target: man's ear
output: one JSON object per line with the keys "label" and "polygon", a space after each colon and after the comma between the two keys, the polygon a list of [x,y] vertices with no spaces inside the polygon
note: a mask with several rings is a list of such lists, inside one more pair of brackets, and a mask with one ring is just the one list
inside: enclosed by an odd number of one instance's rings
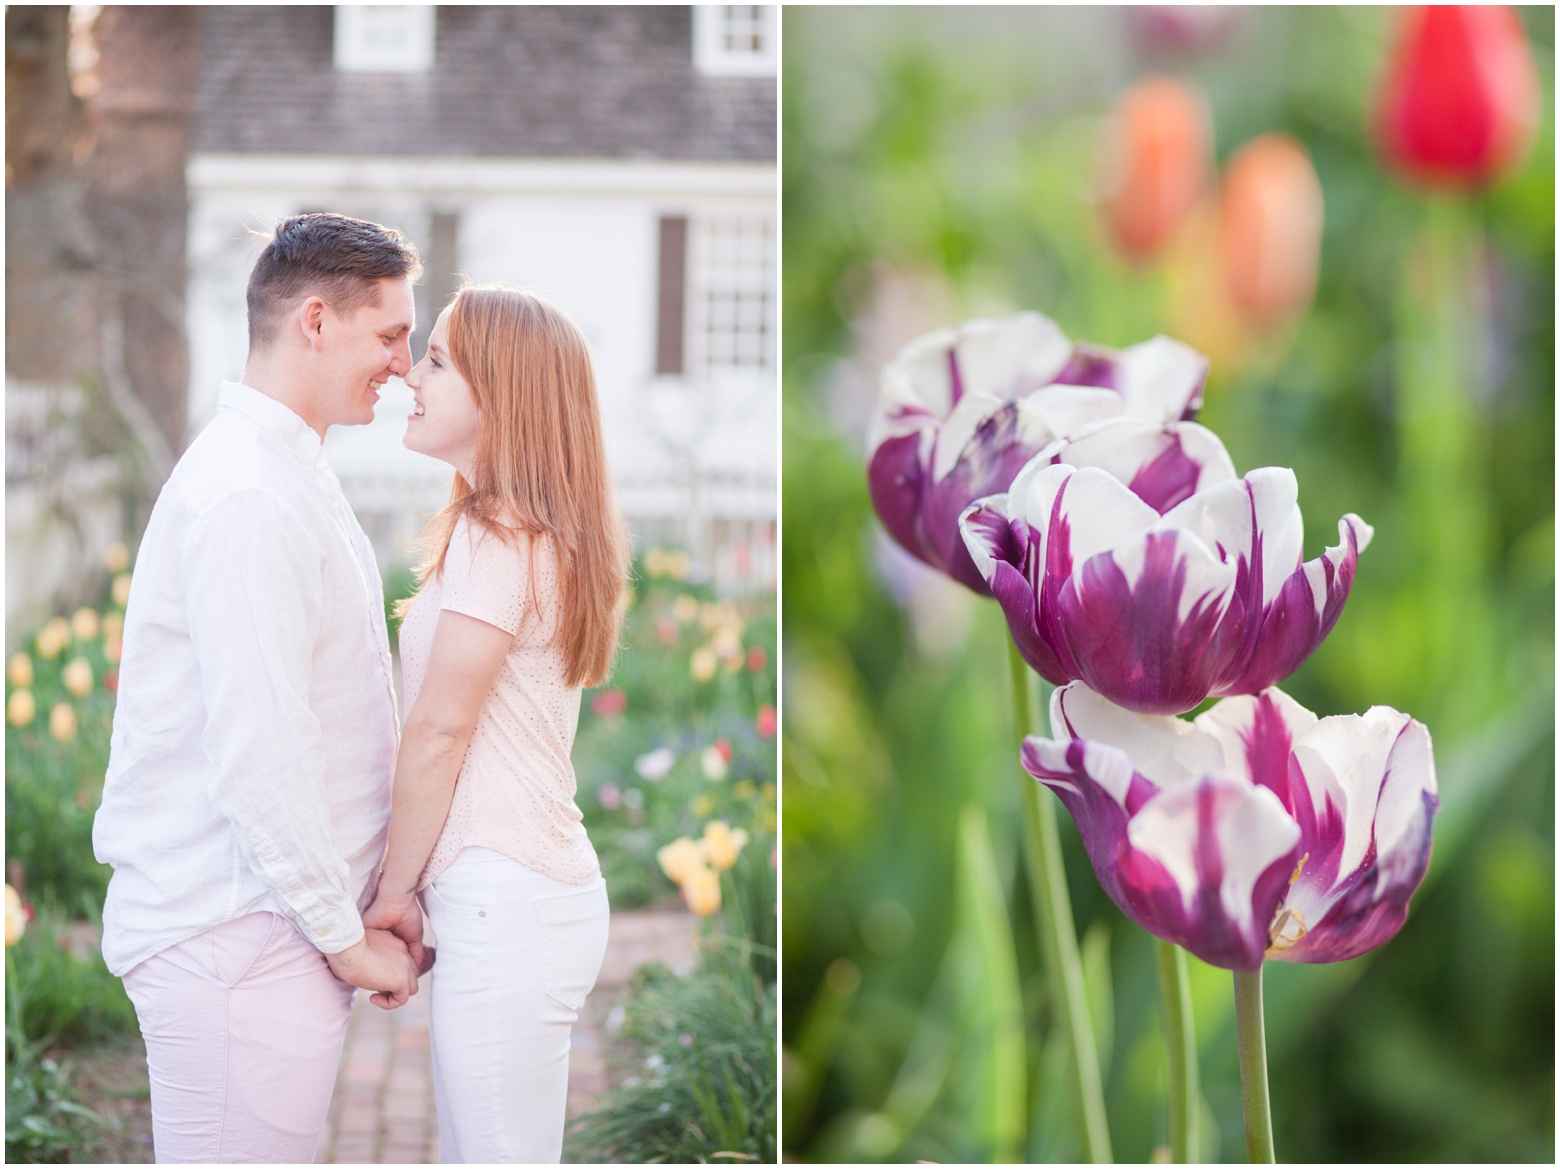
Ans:
{"label": "man's ear", "polygon": [[321,344],[323,320],[326,309],[326,302],[318,295],[305,298],[297,311],[295,321],[309,347],[317,351]]}

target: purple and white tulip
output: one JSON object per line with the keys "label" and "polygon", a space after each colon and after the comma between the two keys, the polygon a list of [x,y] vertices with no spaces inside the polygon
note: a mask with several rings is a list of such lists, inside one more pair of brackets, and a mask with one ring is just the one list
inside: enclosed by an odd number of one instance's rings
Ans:
{"label": "purple and white tulip", "polygon": [[1188,347],[1163,336],[1120,351],[1071,342],[1051,319],[1030,311],[1002,320],[977,320],[912,341],[886,369],[868,440],[868,480],[872,501],[888,532],[910,553],[983,596],[991,593],[960,538],[959,515],[977,498],[1006,490],[1016,473],[1041,449],[1083,426],[1107,418],[1123,417],[1157,423],[1192,417],[1199,407],[1209,361]]}
{"label": "purple and white tulip", "polygon": [[1261,468],[1239,478],[1222,444],[1212,432],[1190,421],[1153,425],[1118,418],[1096,424],[1047,446],[1018,473],[1007,492],[982,499],[961,516],[960,527],[974,564],[1004,610],[1014,641],[1028,664],[1057,686],[1079,679],[1114,703],[1142,714],[1178,714],[1192,709],[1210,695],[1255,694],[1291,674],[1333,629],[1352,584],[1358,553],[1368,545],[1374,530],[1353,513],[1339,521],[1340,541],[1315,560],[1301,563],[1303,528],[1295,476],[1288,468]]}
{"label": "purple and white tulip", "polygon": [[1431,740],[1426,726],[1388,707],[1319,719],[1276,688],[1220,702],[1194,721],[1131,714],[1077,682],[1053,692],[1050,715],[1053,740],[1030,735],[1022,750],[1023,767],[1057,794],[1076,821],[1101,884],[1124,913],[1148,931],[1223,969],[1252,970],[1266,958],[1313,963],[1351,959],[1392,939],[1406,919],[1408,902],[1429,866],[1432,820],[1439,806]]}

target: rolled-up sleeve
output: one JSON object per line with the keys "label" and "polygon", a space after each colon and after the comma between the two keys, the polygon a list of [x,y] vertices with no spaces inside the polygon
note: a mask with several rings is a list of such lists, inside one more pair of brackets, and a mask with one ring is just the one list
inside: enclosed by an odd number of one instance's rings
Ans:
{"label": "rolled-up sleeve", "polygon": [[363,926],[350,886],[349,866],[335,842],[327,799],[321,724],[311,707],[315,645],[323,619],[322,590],[325,552],[318,539],[283,500],[265,488],[250,488],[232,493],[204,510],[192,524],[180,567],[191,641],[200,672],[207,717],[201,743],[215,773],[208,793],[215,807],[232,823],[245,860],[257,877],[276,893],[284,914],[325,954],[337,953],[363,938]]}

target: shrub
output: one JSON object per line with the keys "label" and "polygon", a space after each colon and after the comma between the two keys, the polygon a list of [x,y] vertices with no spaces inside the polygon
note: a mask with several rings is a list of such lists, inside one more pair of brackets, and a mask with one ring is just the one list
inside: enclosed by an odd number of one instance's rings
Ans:
{"label": "shrub", "polygon": [[649,1163],[704,1163],[724,1161],[776,1162],[776,999],[774,983],[764,984],[739,955],[714,950],[695,973],[681,978],[660,965],[643,968],[635,978],[621,1032],[642,1057],[644,1070],[607,1095],[604,1105],[576,1121],[567,1142],[572,1159],[588,1162]]}
{"label": "shrub", "polygon": [[120,980],[109,972],[99,951],[93,946],[85,958],[70,949],[72,938],[56,915],[41,910],[22,938],[7,953],[7,1023],[8,1045],[14,1028],[24,1042],[42,1048],[55,1044],[78,1045],[136,1030],[136,1014]]}

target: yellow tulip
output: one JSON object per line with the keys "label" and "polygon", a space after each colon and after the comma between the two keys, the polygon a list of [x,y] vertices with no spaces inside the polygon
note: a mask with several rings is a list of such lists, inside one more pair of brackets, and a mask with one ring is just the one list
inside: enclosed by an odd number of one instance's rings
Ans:
{"label": "yellow tulip", "polygon": [[100,626],[99,614],[91,608],[83,607],[77,610],[71,619],[71,629],[77,641],[89,641],[95,638],[98,634]]}
{"label": "yellow tulip", "polygon": [[129,550],[123,542],[114,542],[105,552],[104,563],[109,572],[116,574],[123,572],[129,567],[130,559]]}
{"label": "yellow tulip", "polygon": [[695,650],[690,660],[690,671],[697,682],[704,683],[710,681],[714,676],[718,667],[718,659],[713,649],[706,646]]}
{"label": "yellow tulip", "polygon": [[69,692],[79,698],[84,698],[92,691],[94,680],[90,664],[84,658],[76,657],[63,670],[63,683]]}
{"label": "yellow tulip", "polygon": [[737,861],[741,850],[748,840],[748,834],[744,829],[731,830],[727,822],[716,820],[706,824],[704,835],[710,864],[715,870],[722,871],[731,869]]}
{"label": "yellow tulip", "polygon": [[8,949],[24,935],[26,926],[26,917],[20,897],[12,886],[5,883],[5,945]]}
{"label": "yellow tulip", "polygon": [[103,616],[101,627],[105,643],[121,638],[123,634],[124,624],[123,614],[116,611],[110,611]]}
{"label": "yellow tulip", "polygon": [[683,884],[682,892],[689,909],[697,915],[707,917],[718,911],[721,906],[721,890],[719,877],[717,873],[707,868],[701,868],[690,875],[688,880]]}
{"label": "yellow tulip", "polygon": [[32,661],[29,655],[23,651],[19,651],[10,658],[7,665],[7,678],[12,686],[21,688],[30,686],[34,679],[34,673]]}
{"label": "yellow tulip", "polygon": [[664,562],[666,575],[676,580],[685,580],[689,575],[691,568],[691,561],[689,555],[682,551],[674,551],[666,554]]}
{"label": "yellow tulip", "polygon": [[698,618],[699,606],[695,598],[685,593],[677,597],[673,604],[673,613],[680,624],[690,624]]}
{"label": "yellow tulip", "polygon": [[111,588],[111,595],[114,602],[121,609],[125,608],[129,600],[132,576],[127,572],[122,572],[114,577]]}
{"label": "yellow tulip", "polygon": [[690,810],[695,817],[702,817],[709,814],[715,804],[711,796],[705,794],[697,797],[689,803]]}
{"label": "yellow tulip", "polygon": [[36,715],[36,702],[30,690],[25,688],[15,690],[8,700],[6,709],[8,722],[17,727],[25,727],[32,723]]}
{"label": "yellow tulip", "polygon": [[63,617],[56,617],[48,622],[38,634],[36,640],[36,647],[40,656],[46,659],[52,659],[58,656],[70,641],[70,625]]}
{"label": "yellow tulip", "polygon": [[50,714],[49,732],[58,740],[64,742],[74,738],[78,730],[78,720],[74,709],[69,703],[61,701],[53,705]]}
{"label": "yellow tulip", "polygon": [[697,842],[687,837],[682,837],[658,850],[657,859],[663,871],[675,884],[682,885],[688,878],[689,874],[705,866],[706,846],[702,841]]}

